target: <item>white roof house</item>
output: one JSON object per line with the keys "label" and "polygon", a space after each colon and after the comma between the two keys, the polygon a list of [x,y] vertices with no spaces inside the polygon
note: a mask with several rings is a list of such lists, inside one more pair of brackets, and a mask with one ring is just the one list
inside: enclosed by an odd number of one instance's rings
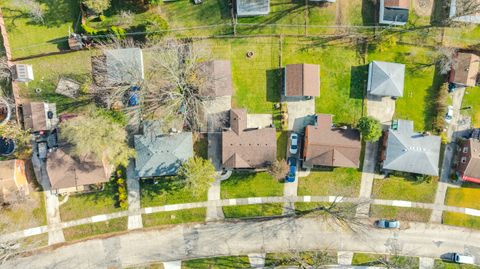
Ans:
{"label": "white roof house", "polygon": [[403,64],[394,63],[378,61],[374,61],[369,64],[369,72],[368,79],[367,92],[372,95],[380,96],[401,97],[403,96],[404,89],[405,69],[405,65]]}
{"label": "white roof house", "polygon": [[24,64],[17,64],[16,66],[15,64],[14,80],[20,82],[29,82],[35,79],[34,78],[34,77],[32,65]]}

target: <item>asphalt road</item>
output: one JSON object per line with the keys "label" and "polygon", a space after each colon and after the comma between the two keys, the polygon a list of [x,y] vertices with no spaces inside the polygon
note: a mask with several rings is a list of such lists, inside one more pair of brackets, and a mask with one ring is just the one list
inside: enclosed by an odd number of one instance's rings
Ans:
{"label": "asphalt road", "polygon": [[171,261],[203,257],[268,252],[286,252],[292,249],[303,250],[315,249],[344,251],[390,253],[393,248],[400,254],[407,255],[437,258],[446,253],[453,252],[468,253],[475,256],[480,262],[480,232],[434,224],[411,224],[409,229],[391,231],[369,228],[361,233],[354,233],[331,224],[325,223],[322,219],[310,218],[293,219],[289,218],[264,221],[245,221],[234,223],[223,222],[192,225],[183,225],[157,230],[139,230],[109,238],[90,240],[54,248],[49,248],[27,257],[17,258],[8,262],[0,267],[5,268],[33,269],[38,268],[118,268],[161,261]]}

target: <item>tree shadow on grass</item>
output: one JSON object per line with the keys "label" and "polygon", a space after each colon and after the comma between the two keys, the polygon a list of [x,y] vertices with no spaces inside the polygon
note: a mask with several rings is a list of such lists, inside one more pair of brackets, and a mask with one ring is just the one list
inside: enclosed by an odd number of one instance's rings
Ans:
{"label": "tree shadow on grass", "polygon": [[438,97],[441,86],[446,80],[445,75],[442,75],[440,71],[438,66],[436,66],[435,69],[432,84],[427,91],[425,98],[425,103],[426,105],[424,113],[424,125],[426,130],[434,130],[434,123],[436,116],[436,112],[437,108],[436,101]]}
{"label": "tree shadow on grass", "polygon": [[364,65],[360,66],[352,66],[351,69],[350,91],[350,98],[355,99],[362,99],[364,98],[364,94],[366,90],[368,74],[368,65]]}
{"label": "tree shadow on grass", "polygon": [[[47,27],[57,27],[63,24],[68,22],[72,22],[73,27],[75,23],[78,20],[80,12],[79,1],[75,0],[38,0],[38,2],[48,7],[45,10],[44,16],[44,21],[43,25]],[[39,24],[32,21],[28,23],[35,24]]]}
{"label": "tree shadow on grass", "polygon": [[266,79],[267,77],[266,84],[266,97],[267,101],[272,102],[280,102],[280,97],[282,86],[282,69],[278,68],[280,69],[275,69],[267,70],[266,73]]}

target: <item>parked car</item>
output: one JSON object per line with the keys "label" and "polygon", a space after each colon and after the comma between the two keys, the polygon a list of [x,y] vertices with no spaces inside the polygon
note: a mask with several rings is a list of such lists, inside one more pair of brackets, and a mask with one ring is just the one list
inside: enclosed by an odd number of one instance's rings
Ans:
{"label": "parked car", "polygon": [[37,145],[37,155],[41,160],[45,160],[47,158],[47,154],[48,150],[47,142],[43,141],[44,142],[39,142],[35,145]]}
{"label": "parked car", "polygon": [[395,228],[400,228],[400,222],[396,220],[390,220],[380,219],[375,222],[375,226],[378,228],[386,229]]}
{"label": "parked car", "polygon": [[127,103],[128,107],[133,107],[139,105],[139,95],[140,87],[136,86],[131,86],[127,94],[128,94],[127,99]]}
{"label": "parked car", "polygon": [[296,167],[297,162],[296,158],[292,157],[291,156],[288,160],[289,168],[289,172],[286,178],[286,181],[289,182],[293,182],[295,181],[297,166]]}
{"label": "parked car", "polygon": [[445,121],[448,123],[450,123],[453,117],[453,106],[448,106],[448,108],[447,112],[445,116]]}
{"label": "parked car", "polygon": [[298,135],[296,133],[292,133],[290,136],[291,144],[290,149],[290,153],[292,154],[296,154],[298,151]]}
{"label": "parked car", "polygon": [[451,261],[456,263],[463,264],[475,264],[475,259],[473,256],[465,255],[457,253],[453,253],[451,256]]}

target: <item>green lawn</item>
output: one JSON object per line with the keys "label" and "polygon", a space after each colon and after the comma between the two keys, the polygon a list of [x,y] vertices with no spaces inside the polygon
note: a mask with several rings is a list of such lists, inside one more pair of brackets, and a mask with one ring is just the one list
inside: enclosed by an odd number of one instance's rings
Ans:
{"label": "green lawn", "polygon": [[370,217],[378,218],[391,219],[395,219],[408,221],[423,222],[429,222],[432,210],[428,209],[416,208],[407,208],[390,206],[376,205],[371,205],[370,210]]}
{"label": "green lawn", "polygon": [[31,191],[31,192],[26,201],[21,203],[16,204],[6,207],[0,207],[0,233],[6,233],[39,226],[46,225],[46,218],[45,203],[44,196],[42,192],[35,191]]}
{"label": "green lawn", "polygon": [[234,172],[230,178],[221,182],[221,199],[238,198],[258,197],[277,196],[283,196],[283,184],[281,183],[269,174],[265,172],[254,173],[244,172]]}
{"label": "green lawn", "polygon": [[320,97],[316,98],[316,107],[315,109],[317,113],[327,113],[335,115],[334,122],[339,123],[343,123],[354,124],[362,116],[362,102],[364,86],[368,76],[367,70],[363,63],[363,59],[359,57],[354,44],[341,40],[337,42],[333,41],[326,44],[324,39],[312,38],[286,38],[282,50],[282,65],[298,63],[320,64],[320,74],[321,82]]}
{"label": "green lawn", "polygon": [[67,202],[60,206],[60,214],[62,221],[66,221],[89,217],[94,215],[105,214],[121,211],[123,210],[117,206],[117,201],[115,198],[117,191],[115,182],[110,182],[105,185],[105,190],[83,194],[74,194],[69,196]]}
{"label": "green lawn", "polygon": [[207,193],[206,191],[198,196],[194,196],[191,190],[185,187],[185,182],[175,177],[163,177],[153,180],[140,180],[141,190],[141,206],[144,207],[159,206],[169,204],[189,203],[192,202],[207,201]]}
{"label": "green lawn", "polygon": [[455,47],[466,47],[476,45],[478,44],[478,39],[480,39],[480,25],[471,24],[469,25],[465,25],[461,27],[456,27],[446,28],[445,33],[445,45]]}
{"label": "green lawn", "polygon": [[477,269],[480,267],[476,265],[459,264],[448,262],[437,259],[438,260],[435,260],[434,268],[439,269]]}
{"label": "green lawn", "polygon": [[248,256],[225,256],[223,257],[208,258],[202,259],[188,260],[182,262],[182,269],[220,269],[247,268],[251,268],[250,265]]}
{"label": "green lawn", "polygon": [[468,185],[468,184],[460,188],[448,188],[446,198],[445,205],[455,206],[469,208],[480,209],[480,205],[478,202],[478,197],[480,197],[480,188],[474,184]]}
{"label": "green lawn", "polygon": [[316,265],[313,267],[324,265],[328,265],[337,264],[337,254],[333,252],[319,251],[304,251],[306,252],[290,253],[267,253],[265,260],[265,266],[268,268],[284,268],[281,266],[300,266],[300,263],[305,263],[309,265]]}
{"label": "green lawn", "polygon": [[443,214],[443,218],[442,223],[448,225],[457,226],[475,229],[480,229],[480,217],[472,216],[460,213],[450,212],[444,212]]}
{"label": "green lawn", "polygon": [[102,222],[81,225],[63,229],[64,235],[66,240],[69,241],[77,240],[94,236],[104,234],[108,234],[127,230],[128,222],[128,217],[121,217],[123,218],[118,218]]}
{"label": "green lawn", "polygon": [[286,160],[286,153],[288,142],[288,133],[284,131],[285,132],[277,132],[277,159],[280,160]]}
{"label": "green lawn", "polygon": [[194,146],[193,144],[195,155],[197,156],[206,159],[208,159],[208,139],[207,135],[197,134],[196,134],[194,138]]}
{"label": "green lawn", "polygon": [[382,259],[382,260],[386,259],[393,268],[419,268],[419,258],[415,257],[399,256],[391,256],[379,254],[363,253],[354,253],[352,261],[352,265],[361,266],[378,266],[383,267],[383,264],[378,260]]}
{"label": "green lawn", "polygon": [[197,222],[201,222],[205,221],[206,213],[206,208],[196,208],[194,209],[188,209],[175,211],[154,213],[150,214],[146,214],[142,215],[143,225],[145,227],[151,227],[165,225],[186,223]]}
{"label": "green lawn", "polygon": [[413,120],[416,131],[431,130],[434,113],[434,107],[431,101],[439,85],[439,78],[435,76],[435,68],[433,64],[433,51],[419,46],[413,46],[397,45],[382,51],[375,50],[372,45],[368,55],[368,61],[370,62],[374,60],[401,63],[406,64],[404,92],[404,96],[400,98],[396,101],[396,106],[394,118],[401,119]]}
{"label": "green lawn", "polygon": [[470,106],[472,108],[467,110],[463,110],[462,113],[467,113],[472,117],[472,121],[473,127],[478,128],[480,127],[480,101],[479,103],[480,97],[480,87],[476,87],[472,88],[467,88],[462,102],[462,107],[466,107]]}
{"label": "green lawn", "polygon": [[431,179],[430,182],[418,182],[412,178],[407,178],[395,176],[391,175],[391,176],[385,179],[375,179],[372,192],[373,198],[379,199],[396,200],[403,200],[415,202],[419,202],[432,203],[434,200],[437,187],[437,179]]}
{"label": "green lawn", "polygon": [[307,177],[299,178],[298,193],[299,196],[309,195],[316,196],[321,196],[334,195],[354,197],[358,196],[361,180],[361,172],[353,168],[334,168],[333,171],[314,171],[313,169]]}
{"label": "green lawn", "polygon": [[18,0],[0,0],[0,5],[2,8],[12,50],[13,57],[17,58],[44,53],[54,52],[68,48],[67,39],[70,27],[71,29],[78,18],[79,10],[79,5],[77,0],[49,0],[41,1],[44,12],[44,24],[34,22],[25,12],[26,11],[14,3]]}
{"label": "green lawn", "polygon": [[278,216],[282,215],[283,209],[283,205],[278,203],[268,204],[250,205],[228,206],[223,206],[223,211],[226,218],[240,218],[261,217]]}

